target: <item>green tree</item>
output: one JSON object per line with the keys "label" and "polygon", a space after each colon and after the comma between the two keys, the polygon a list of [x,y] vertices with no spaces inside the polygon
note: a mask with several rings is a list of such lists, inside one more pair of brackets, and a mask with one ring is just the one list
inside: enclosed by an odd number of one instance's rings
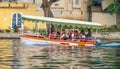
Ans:
{"label": "green tree", "polygon": [[114,3],[113,3],[104,11],[110,13],[111,15],[116,14],[117,27],[119,30],[120,28],[120,0],[115,0]]}
{"label": "green tree", "polygon": [[[42,3],[41,8],[42,8],[44,12],[44,16],[47,17],[54,17],[52,12],[50,8],[53,3],[58,1],[60,0],[42,0]],[[47,30],[51,29],[50,28],[50,26],[52,26],[51,30],[53,31],[57,30],[55,29],[56,27],[56,25],[51,24],[47,23]]]}

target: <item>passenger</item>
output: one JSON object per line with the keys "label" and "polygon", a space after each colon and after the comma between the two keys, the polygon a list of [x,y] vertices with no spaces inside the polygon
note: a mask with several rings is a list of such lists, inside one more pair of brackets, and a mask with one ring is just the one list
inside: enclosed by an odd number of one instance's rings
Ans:
{"label": "passenger", "polygon": [[71,30],[69,36],[70,39],[72,39],[72,36],[73,30]]}
{"label": "passenger", "polygon": [[74,40],[75,38],[75,32],[73,31],[71,35],[71,39]]}
{"label": "passenger", "polygon": [[86,34],[86,38],[87,40],[91,40],[92,38],[92,34],[91,29],[88,29],[88,33]]}
{"label": "passenger", "polygon": [[80,41],[85,41],[85,34],[84,30],[81,30],[80,35]]}
{"label": "passenger", "polygon": [[54,39],[55,37],[55,33],[53,31],[49,36],[50,39]]}
{"label": "passenger", "polygon": [[57,32],[56,35],[56,39],[60,39],[60,34],[61,36],[60,32]]}
{"label": "passenger", "polygon": [[69,38],[69,32],[68,34],[67,32],[65,37],[67,40],[71,38]]}
{"label": "passenger", "polygon": [[62,34],[60,38],[60,39],[65,40],[66,40],[66,34],[64,29],[62,30]]}
{"label": "passenger", "polygon": [[77,30],[76,30],[74,34],[75,34],[74,38],[77,39],[79,39],[79,34]]}

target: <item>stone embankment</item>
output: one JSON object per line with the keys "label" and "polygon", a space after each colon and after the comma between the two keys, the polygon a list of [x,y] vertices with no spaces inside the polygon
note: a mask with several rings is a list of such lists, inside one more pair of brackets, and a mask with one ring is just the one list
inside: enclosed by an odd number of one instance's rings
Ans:
{"label": "stone embankment", "polygon": [[19,39],[20,33],[0,33],[0,39]]}
{"label": "stone embankment", "polygon": [[120,32],[102,32],[97,34],[97,38],[106,39],[108,39],[111,40],[109,39],[114,40],[120,40]]}

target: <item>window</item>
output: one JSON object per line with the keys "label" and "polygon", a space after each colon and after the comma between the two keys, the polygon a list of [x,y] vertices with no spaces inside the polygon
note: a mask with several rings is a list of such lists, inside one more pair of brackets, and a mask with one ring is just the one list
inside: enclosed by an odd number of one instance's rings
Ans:
{"label": "window", "polygon": [[55,4],[55,6],[59,6],[59,4]]}
{"label": "window", "polygon": [[62,12],[61,10],[61,14],[62,16]]}
{"label": "window", "polygon": [[14,28],[17,24],[18,28],[22,28],[22,19],[21,14],[17,13],[15,13],[14,15],[13,13],[12,20],[12,28]]}
{"label": "window", "polygon": [[83,11],[81,11],[81,15],[83,15]]}
{"label": "window", "polygon": [[102,0],[93,0],[93,5],[96,6],[101,6],[101,4]]}
{"label": "window", "polygon": [[1,0],[4,2],[9,2],[9,0]]}
{"label": "window", "polygon": [[70,11],[70,14],[72,14],[72,11]]}
{"label": "window", "polygon": [[75,4],[78,5],[79,5],[79,0],[75,0]]}

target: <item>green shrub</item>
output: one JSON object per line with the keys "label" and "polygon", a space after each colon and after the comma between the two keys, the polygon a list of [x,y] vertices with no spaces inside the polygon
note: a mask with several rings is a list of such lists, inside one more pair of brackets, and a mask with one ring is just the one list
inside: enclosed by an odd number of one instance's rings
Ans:
{"label": "green shrub", "polygon": [[112,25],[108,27],[104,27],[99,30],[99,32],[120,32],[120,30],[118,30],[116,25]]}
{"label": "green shrub", "polygon": [[43,36],[44,36],[48,35],[46,34],[46,30],[42,29],[44,30],[39,30],[39,34]]}
{"label": "green shrub", "polygon": [[8,33],[10,33],[12,31],[9,29],[4,30]]}

